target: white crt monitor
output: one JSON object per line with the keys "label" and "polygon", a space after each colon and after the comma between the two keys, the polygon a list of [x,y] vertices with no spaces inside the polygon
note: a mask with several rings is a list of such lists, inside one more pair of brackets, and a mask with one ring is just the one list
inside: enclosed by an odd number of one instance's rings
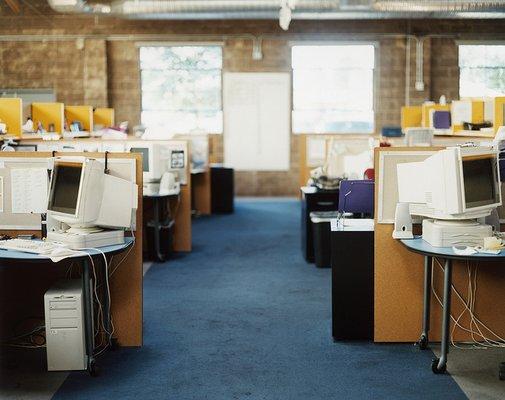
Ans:
{"label": "white crt monitor", "polygon": [[167,164],[170,158],[167,146],[163,145],[160,143],[151,143],[147,142],[136,142],[128,145],[128,151],[130,152],[143,154],[143,179],[144,183],[155,182],[160,180],[163,174],[167,169]]}
{"label": "white crt monitor", "polygon": [[95,227],[118,228],[127,228],[131,226],[133,211],[136,207],[137,184],[104,173],[104,164],[95,159],[69,160],[60,159],[55,161],[52,175],[47,209],[48,225],[51,219],[66,224],[71,228],[66,231],[73,233],[87,233],[98,230]]}
{"label": "white crt monitor", "polygon": [[397,166],[399,203],[410,203],[410,214],[444,220],[455,220],[474,219],[487,216],[502,203],[497,151],[489,147],[451,147],[439,151],[422,162],[400,164]]}

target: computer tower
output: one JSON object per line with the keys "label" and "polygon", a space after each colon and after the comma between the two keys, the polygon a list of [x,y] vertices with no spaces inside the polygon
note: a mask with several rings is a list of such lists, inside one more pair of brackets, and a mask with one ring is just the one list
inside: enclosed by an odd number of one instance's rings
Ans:
{"label": "computer tower", "polygon": [[46,335],[47,365],[49,371],[78,370],[85,370],[87,366],[86,343],[84,317],[83,288],[81,280],[60,280],[44,294],[44,300]]}

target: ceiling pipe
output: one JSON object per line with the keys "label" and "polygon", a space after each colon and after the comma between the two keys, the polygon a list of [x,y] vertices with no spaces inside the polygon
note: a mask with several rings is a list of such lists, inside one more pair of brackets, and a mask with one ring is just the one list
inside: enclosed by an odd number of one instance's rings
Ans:
{"label": "ceiling pipe", "polygon": [[288,26],[291,19],[359,19],[418,18],[505,18],[505,5],[503,1],[495,0],[472,1],[468,0],[402,0],[113,0],[108,3],[89,3],[84,0],[47,0],[52,9],[61,13],[73,13],[103,15],[110,15],[122,18],[135,19],[281,19],[281,25]]}
{"label": "ceiling pipe", "polygon": [[378,11],[385,12],[446,12],[450,13],[463,12],[503,12],[505,8],[504,0],[481,0],[477,1],[467,0],[425,0],[421,1],[407,0],[378,0],[373,3],[373,8]]}

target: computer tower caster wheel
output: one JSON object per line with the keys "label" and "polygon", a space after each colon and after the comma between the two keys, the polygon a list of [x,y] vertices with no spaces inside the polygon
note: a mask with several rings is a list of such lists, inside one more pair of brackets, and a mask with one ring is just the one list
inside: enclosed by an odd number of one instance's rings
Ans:
{"label": "computer tower caster wheel", "polygon": [[445,363],[440,369],[438,366],[440,359],[438,358],[434,358],[432,361],[432,372],[436,374],[444,374],[446,371],[446,367]]}

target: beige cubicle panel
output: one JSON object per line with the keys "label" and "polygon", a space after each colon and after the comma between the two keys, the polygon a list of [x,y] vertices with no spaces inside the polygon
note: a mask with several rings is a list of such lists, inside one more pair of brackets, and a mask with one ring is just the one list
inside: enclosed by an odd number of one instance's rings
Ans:
{"label": "beige cubicle panel", "polygon": [[[392,223],[379,223],[379,192],[382,180],[386,179],[389,172],[379,169],[380,154],[382,151],[391,152],[410,152],[414,154],[439,148],[390,148],[375,148],[375,180],[375,237],[374,320],[374,342],[414,342],[419,339],[422,323],[423,301],[424,258],[407,250],[399,241],[392,238],[393,227]],[[505,296],[505,265],[498,263],[478,263],[478,278],[477,300],[475,306],[476,315],[494,331],[503,336],[505,332],[505,302],[501,301]],[[464,263],[454,261],[453,274],[453,285],[466,300],[468,280],[467,268]],[[432,308],[431,319],[430,340],[439,341],[441,334],[441,307],[432,293],[431,300]],[[439,266],[434,263],[434,286],[437,293],[441,299],[443,286],[442,281],[443,274]],[[451,314],[456,317],[463,311],[463,306],[453,290]],[[471,340],[471,336],[457,328],[454,334],[455,340]],[[463,326],[469,326],[468,313],[460,321]],[[420,234],[420,226],[415,226],[416,231]]]}
{"label": "beige cubicle panel", "polygon": [[[104,140],[97,138],[63,139],[51,141],[33,140],[23,140],[19,143],[26,144],[36,144],[44,151],[59,151],[63,150],[72,151],[85,151],[98,149],[103,151],[107,151],[111,154],[131,154],[126,152],[128,145],[135,143],[149,142],[172,143],[182,149],[187,153],[185,164],[185,175],[183,184],[181,186],[180,198],[170,200],[171,208],[174,213],[175,224],[174,233],[174,251],[187,252],[191,251],[192,245],[191,218],[191,178],[189,161],[191,152],[190,143],[186,140],[141,140],[138,138],[130,137],[125,140]],[[86,154],[92,154],[87,151]]]}
{"label": "beige cubicle panel", "polygon": [[192,207],[201,215],[211,215],[211,182],[210,171],[211,147],[209,135],[204,135],[193,134],[189,135],[176,135],[174,139],[186,140],[190,148],[191,160],[193,165],[194,158],[198,159],[198,163],[203,165],[197,166],[195,170],[192,164],[190,168],[191,174],[192,198]]}
{"label": "beige cubicle panel", "polygon": [[[115,331],[114,335],[121,346],[141,346],[143,339],[143,294],[142,233],[142,169],[141,156],[137,154],[125,153],[121,154],[109,154],[110,164],[110,169],[114,170],[119,163],[113,162],[126,159],[134,160],[134,173],[136,182],[139,186],[138,197],[138,207],[136,215],[135,243],[131,250],[113,257],[110,267],[113,271],[120,261],[121,264],[110,278],[111,298],[111,308]],[[64,261],[58,264],[49,262],[45,264],[21,265],[1,269],[0,290],[1,303],[10,305],[0,310],[0,334],[12,333],[11,326],[24,317],[43,317],[43,294],[56,280],[64,278],[70,263]],[[24,223],[27,228],[32,228],[33,216],[27,216],[17,221],[18,227],[14,228],[4,229],[0,225],[0,233],[14,236],[24,233],[30,233],[40,237],[40,229],[20,229]],[[0,154],[0,161],[8,165],[7,159],[17,158],[36,159],[49,158],[53,154],[46,152],[5,152]],[[104,153],[55,153],[55,157],[67,155],[92,157],[98,159],[103,159]],[[129,175],[127,170],[117,171],[121,175]],[[18,301],[20,292],[22,296],[22,301]],[[101,264],[96,268],[104,268]]]}

